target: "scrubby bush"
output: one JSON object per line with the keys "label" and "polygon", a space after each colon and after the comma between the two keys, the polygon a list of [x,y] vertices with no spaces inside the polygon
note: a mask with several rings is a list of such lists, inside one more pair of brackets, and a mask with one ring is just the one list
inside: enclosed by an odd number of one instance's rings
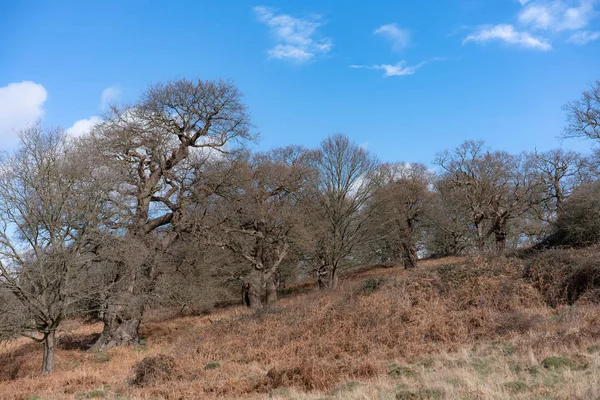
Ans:
{"label": "scrubby bush", "polygon": [[544,241],[543,246],[565,246],[582,247],[600,242],[600,181],[588,184],[582,185],[577,188],[564,204],[559,211],[557,220],[554,224],[554,233]]}
{"label": "scrubby bush", "polygon": [[563,304],[573,304],[578,301],[596,302],[600,301],[600,256],[597,245],[586,249],[575,250],[563,249],[554,249],[541,252],[533,256],[528,260],[525,275],[526,279],[541,293],[546,303],[553,307]]}
{"label": "scrubby bush", "polygon": [[173,357],[165,355],[160,355],[152,357],[146,357],[132,367],[134,377],[131,382],[132,385],[137,386],[147,386],[159,382],[169,380],[171,379],[175,365],[175,361]]}

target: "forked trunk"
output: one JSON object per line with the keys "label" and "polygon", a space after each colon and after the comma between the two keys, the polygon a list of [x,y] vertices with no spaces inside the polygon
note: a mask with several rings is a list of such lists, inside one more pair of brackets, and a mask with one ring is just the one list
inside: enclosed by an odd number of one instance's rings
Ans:
{"label": "forked trunk", "polygon": [[329,266],[317,271],[318,275],[317,277],[319,289],[333,289],[337,288],[339,281],[337,271],[337,267]]}
{"label": "forked trunk", "polygon": [[44,343],[44,347],[42,368],[41,372],[43,376],[44,375],[50,374],[54,369],[55,340],[55,331],[53,330],[46,334],[45,333]]}
{"label": "forked trunk", "polygon": [[323,267],[320,267],[316,270],[317,278],[318,285],[319,289],[324,289],[328,287],[328,271],[329,269],[325,266],[321,266]]}

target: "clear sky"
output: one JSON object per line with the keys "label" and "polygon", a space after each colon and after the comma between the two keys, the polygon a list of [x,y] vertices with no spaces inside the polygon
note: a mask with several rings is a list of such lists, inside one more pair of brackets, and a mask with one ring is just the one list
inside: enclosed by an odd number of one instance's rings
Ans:
{"label": "clear sky", "polygon": [[383,161],[417,161],[429,164],[437,151],[455,147],[467,139],[483,139],[491,148],[517,152],[530,149],[544,150],[560,146],[586,151],[590,142],[557,140],[566,120],[560,106],[578,98],[592,80],[600,79],[600,0],[514,0],[284,1],[127,1],[123,0],[83,1],[33,1],[0,0],[0,148],[9,149],[14,146],[13,130],[37,118],[79,134],[90,126],[108,103],[134,101],[150,83],[179,78],[232,79],[243,92],[260,136],[257,150],[294,143],[314,147],[330,133],[343,132],[378,155]]}

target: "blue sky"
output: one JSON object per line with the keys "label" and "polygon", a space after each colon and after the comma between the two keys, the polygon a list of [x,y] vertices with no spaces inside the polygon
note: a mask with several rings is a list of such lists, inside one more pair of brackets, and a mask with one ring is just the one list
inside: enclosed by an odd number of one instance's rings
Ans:
{"label": "blue sky", "polygon": [[133,102],[150,83],[178,78],[231,79],[242,90],[261,138],[255,148],[264,149],[293,143],[314,147],[330,133],[343,132],[386,161],[417,161],[430,164],[436,152],[455,147],[467,139],[483,139],[492,148],[516,152],[532,149],[544,150],[561,146],[586,152],[590,142],[557,140],[566,120],[561,105],[577,98],[590,82],[600,78],[600,0],[421,0],[356,2],[352,1],[144,1],[15,1],[0,2],[0,148],[7,149],[14,147],[14,130],[37,118],[79,133],[91,125],[109,102]]}

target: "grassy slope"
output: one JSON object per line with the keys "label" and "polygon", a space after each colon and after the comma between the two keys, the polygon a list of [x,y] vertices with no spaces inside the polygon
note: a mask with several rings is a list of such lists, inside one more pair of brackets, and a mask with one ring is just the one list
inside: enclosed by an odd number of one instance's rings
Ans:
{"label": "grassy slope", "polygon": [[[600,307],[594,304],[582,304],[554,309],[546,306],[538,292],[522,278],[522,267],[517,260],[475,258],[465,259],[456,258],[422,262],[418,270],[410,271],[394,268],[367,269],[351,275],[334,294],[312,290],[282,299],[276,306],[256,313],[236,306],[208,316],[165,319],[153,318],[142,327],[146,343],[137,347],[113,349],[106,353],[82,352],[102,326],[71,322],[62,336],[61,349],[57,353],[57,372],[49,377],[40,377],[41,347],[24,339],[0,345],[0,398],[41,399],[84,398],[173,398],[208,399],[212,398],[349,399],[505,399],[509,398],[568,399],[600,399]],[[132,366],[143,358],[165,353],[175,358],[175,368],[168,380],[158,380],[144,387],[135,387],[130,384]],[[217,362],[212,369],[204,369],[211,362]]]}

